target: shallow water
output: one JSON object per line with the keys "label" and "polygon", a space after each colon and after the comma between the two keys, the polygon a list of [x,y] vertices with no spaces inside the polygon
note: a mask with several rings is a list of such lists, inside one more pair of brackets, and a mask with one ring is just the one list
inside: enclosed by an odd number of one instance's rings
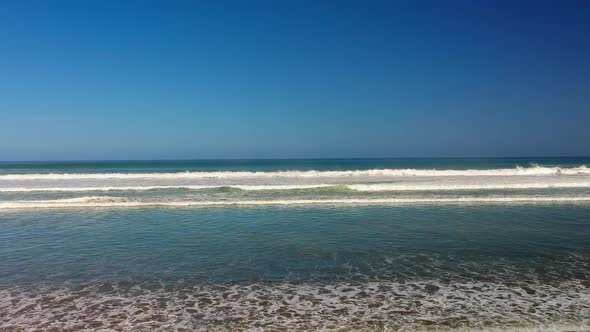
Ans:
{"label": "shallow water", "polygon": [[[418,328],[504,328],[546,326],[586,329],[590,315],[590,213],[588,178],[584,159],[502,160],[311,161],[215,162],[132,163],[0,165],[0,316],[0,329],[128,329],[328,330],[332,329],[407,330]],[[213,186],[207,188],[103,189],[130,185],[139,186]],[[171,202],[226,202],[232,205],[197,204],[193,206],[164,205]],[[356,190],[353,185],[380,186],[378,190]],[[44,187],[49,191],[4,190],[8,188],[31,189]],[[98,190],[56,190],[56,188],[103,188]],[[477,189],[454,188],[450,185],[478,185]],[[327,184],[318,188],[293,188],[293,186]],[[247,204],[243,201],[271,202],[263,205]],[[142,205],[123,205],[127,202],[150,203]],[[452,169],[450,176],[439,171]],[[260,187],[240,189],[240,185]]]}

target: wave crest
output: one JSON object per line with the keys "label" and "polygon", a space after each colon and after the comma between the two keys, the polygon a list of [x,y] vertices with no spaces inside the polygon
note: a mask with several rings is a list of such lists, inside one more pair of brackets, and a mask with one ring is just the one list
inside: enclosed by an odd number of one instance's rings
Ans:
{"label": "wave crest", "polygon": [[319,178],[324,177],[328,178],[343,177],[393,177],[416,176],[430,177],[449,176],[523,176],[546,175],[563,175],[590,174],[590,169],[584,165],[571,168],[535,166],[504,169],[468,169],[464,170],[424,169],[383,169],[336,171],[319,171],[315,170],[305,171],[284,171],[262,172],[230,171],[204,172],[144,173],[84,173],[10,174],[0,175],[0,180],[70,180],[93,179],[190,179],[221,178],[225,179],[238,178]]}
{"label": "wave crest", "polygon": [[225,201],[135,201],[120,197],[100,196],[89,196],[70,199],[24,201],[15,201],[0,203],[0,210],[13,209],[60,208],[92,208],[111,207],[115,208],[152,207],[213,207],[236,206],[283,206],[328,205],[344,206],[349,205],[397,205],[420,204],[463,204],[480,203],[484,204],[525,203],[590,203],[590,196],[581,196],[573,197],[569,196],[549,197],[502,196],[498,197],[463,197],[441,198],[387,198],[365,199],[320,199],[276,200],[247,200]]}
{"label": "wave crest", "polygon": [[495,190],[528,189],[569,188],[590,188],[590,181],[578,182],[570,182],[524,183],[468,183],[462,184],[442,183],[438,184],[396,183],[369,183],[347,184],[316,184],[256,185],[164,185],[138,186],[106,186],[82,187],[0,187],[0,192],[58,192],[127,191],[170,190],[174,189],[181,190],[201,190],[227,188],[249,191],[280,191],[297,190],[320,189],[339,189],[366,192],[393,191],[450,191],[473,190]]}

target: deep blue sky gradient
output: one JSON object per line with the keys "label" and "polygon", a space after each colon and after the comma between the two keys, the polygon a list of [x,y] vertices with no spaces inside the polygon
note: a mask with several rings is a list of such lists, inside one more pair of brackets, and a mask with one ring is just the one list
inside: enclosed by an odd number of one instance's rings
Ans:
{"label": "deep blue sky gradient", "polygon": [[310,1],[54,1],[0,0],[0,160],[221,158],[528,156],[590,155],[590,1],[399,1],[376,2]]}

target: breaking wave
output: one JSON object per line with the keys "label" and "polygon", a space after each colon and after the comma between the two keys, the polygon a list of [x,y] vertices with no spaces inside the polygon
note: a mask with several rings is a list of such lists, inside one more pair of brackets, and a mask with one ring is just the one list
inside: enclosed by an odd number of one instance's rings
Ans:
{"label": "breaking wave", "polygon": [[98,191],[138,191],[159,190],[174,189],[197,190],[224,188],[231,188],[249,191],[274,190],[288,190],[309,189],[329,187],[333,187],[336,185],[326,184],[311,184],[309,185],[164,185],[142,186],[114,186],[92,187],[41,187],[37,188],[33,187],[10,187],[0,188],[0,192],[75,192]]}
{"label": "breaking wave", "polygon": [[171,189],[198,190],[226,188],[237,189],[247,191],[282,190],[299,190],[325,188],[345,189],[364,192],[393,191],[450,191],[473,190],[493,190],[516,189],[537,189],[560,188],[590,188],[590,182],[553,182],[551,183],[510,183],[488,184],[483,183],[467,184],[413,184],[391,183],[351,184],[303,184],[281,185],[162,185],[140,186],[111,186],[77,187],[0,187],[0,192],[79,192],[102,191],[134,191],[167,190]]}
{"label": "breaking wave", "polygon": [[398,184],[390,183],[368,184],[357,184],[347,185],[348,188],[358,191],[448,191],[471,190],[492,190],[515,189],[536,189],[559,188],[590,188],[590,182],[558,182],[556,183],[511,183],[489,184],[411,184]]}
{"label": "breaking wave", "polygon": [[338,206],[349,205],[396,205],[419,204],[462,204],[479,203],[486,204],[535,203],[590,203],[590,196],[578,197],[535,197],[513,196],[491,197],[463,197],[441,198],[386,198],[364,199],[302,199],[280,200],[246,200],[224,201],[135,201],[120,197],[100,196],[88,196],[68,199],[45,200],[13,201],[0,203],[0,210],[9,209],[54,208],[81,208],[120,207],[124,208],[141,207],[212,207],[235,206],[287,206],[310,205],[334,205]]}
{"label": "breaking wave", "polygon": [[446,176],[523,176],[546,175],[565,175],[590,174],[590,169],[583,165],[578,167],[547,167],[541,166],[521,167],[502,169],[468,169],[464,170],[416,169],[381,169],[337,171],[284,171],[262,172],[230,171],[204,172],[144,173],[82,173],[12,174],[6,174],[0,175],[0,180],[59,180],[82,179],[192,179],[215,178],[233,179],[242,178],[320,178],[355,177],[368,177],[375,176],[386,177],[415,176],[433,177]]}

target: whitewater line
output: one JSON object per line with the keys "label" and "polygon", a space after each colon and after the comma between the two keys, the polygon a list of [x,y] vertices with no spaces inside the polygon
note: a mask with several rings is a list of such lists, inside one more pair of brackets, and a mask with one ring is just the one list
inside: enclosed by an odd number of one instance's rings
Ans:
{"label": "whitewater line", "polygon": [[228,188],[237,189],[247,191],[298,190],[322,188],[345,188],[351,190],[365,192],[392,191],[449,191],[472,190],[492,190],[515,189],[537,189],[570,188],[590,188],[590,182],[555,182],[553,183],[507,183],[499,184],[410,184],[388,183],[356,184],[304,184],[282,185],[180,185],[127,186],[82,187],[0,187],[0,192],[80,192],[103,191],[138,191],[161,190],[179,189],[190,190],[198,190]]}
{"label": "whitewater line", "polygon": [[60,208],[105,208],[162,207],[213,207],[236,206],[278,206],[333,205],[341,206],[346,205],[398,205],[421,204],[435,204],[504,203],[590,203],[590,196],[578,197],[467,197],[441,198],[395,198],[373,199],[327,199],[315,200],[311,199],[293,200],[258,200],[236,201],[147,201],[126,201],[111,197],[102,197],[84,197],[69,199],[34,201],[16,201],[0,203],[0,210],[15,209]]}
{"label": "whitewater line", "polygon": [[137,186],[116,186],[94,187],[41,187],[37,188],[33,187],[0,187],[0,192],[75,192],[98,191],[139,191],[175,189],[200,190],[207,189],[230,188],[239,189],[248,191],[269,190],[290,190],[303,189],[318,188],[338,186],[339,185],[325,184],[312,184],[308,185],[169,185]]}
{"label": "whitewater line", "polygon": [[56,173],[38,174],[0,174],[0,180],[70,180],[93,179],[191,179],[214,178],[307,178],[361,177],[388,176],[394,177],[401,176],[428,176],[432,177],[445,176],[518,176],[541,175],[563,175],[590,174],[590,169],[584,165],[577,167],[546,167],[538,166],[509,168],[511,169],[478,169],[456,170],[418,169],[383,169],[336,171],[283,171],[261,172],[231,171],[203,172],[146,173],[66,173],[60,174]]}

